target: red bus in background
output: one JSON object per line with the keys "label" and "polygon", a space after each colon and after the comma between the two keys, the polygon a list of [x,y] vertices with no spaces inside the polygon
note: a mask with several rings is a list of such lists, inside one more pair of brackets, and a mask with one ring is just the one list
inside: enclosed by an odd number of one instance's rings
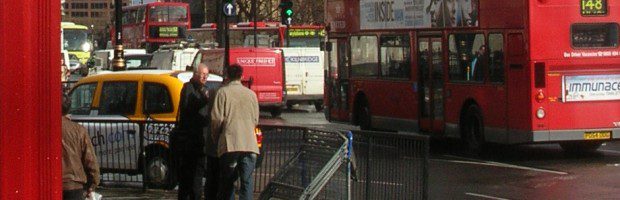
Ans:
{"label": "red bus in background", "polygon": [[367,0],[326,0],[326,20],[329,40],[328,69],[326,80],[326,117],[331,121],[346,121],[358,125],[363,129],[383,129],[421,132],[432,136],[463,139],[470,149],[480,149],[484,143],[514,144],[533,143],[559,143],[565,150],[595,150],[604,142],[620,138],[620,49],[618,44],[620,15],[620,3],[616,1],[598,0],[520,0],[499,0],[491,1],[469,0],[425,0],[423,4],[402,0],[384,3]]}
{"label": "red bus in background", "polygon": [[[286,36],[287,32],[287,27],[282,25],[278,22],[244,22],[229,26],[229,45],[232,47],[254,47],[254,28],[256,25],[257,47],[281,48],[284,53],[286,66],[285,70],[287,99],[287,107],[291,108],[294,104],[301,103],[307,103],[315,106],[316,110],[319,111],[323,109],[324,69],[325,55],[320,49],[320,45],[326,35],[323,26],[311,25],[294,25],[289,27],[288,32],[288,41]],[[206,46],[216,46],[217,29],[215,24],[209,23],[197,29],[191,29],[187,35],[199,43],[206,44]]]}
{"label": "red bus in background", "polygon": [[[270,48],[244,48],[239,47],[235,48],[230,48],[230,55],[229,64],[238,64],[243,68],[243,72],[241,80],[242,83],[256,93],[261,111],[269,111],[273,117],[277,117],[281,114],[282,108],[285,104],[286,100],[286,96],[284,82],[284,58],[282,50]],[[195,55],[192,67],[196,68],[201,63],[205,63],[209,68],[211,73],[225,78],[226,70],[224,67],[224,49],[218,48],[216,49],[202,49]]]}
{"label": "red bus in background", "polygon": [[[186,34],[191,25],[190,19],[189,6],[187,3],[173,2],[155,2],[145,4],[123,7],[123,15],[122,19],[123,29],[123,44],[125,49],[140,48],[145,49],[149,52],[156,51],[161,44],[174,43],[186,37]],[[114,28],[111,29],[112,38],[114,39]]]}

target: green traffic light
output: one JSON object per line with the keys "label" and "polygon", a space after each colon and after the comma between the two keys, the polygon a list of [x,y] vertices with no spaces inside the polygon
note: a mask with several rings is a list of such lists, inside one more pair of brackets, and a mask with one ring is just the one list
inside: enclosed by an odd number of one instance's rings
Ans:
{"label": "green traffic light", "polygon": [[293,10],[291,9],[286,9],[285,12],[288,17],[292,16],[293,12]]}

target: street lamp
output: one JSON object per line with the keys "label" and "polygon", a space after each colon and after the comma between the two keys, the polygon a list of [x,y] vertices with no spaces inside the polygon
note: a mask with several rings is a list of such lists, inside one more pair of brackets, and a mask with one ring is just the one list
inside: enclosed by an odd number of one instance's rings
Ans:
{"label": "street lamp", "polygon": [[113,71],[117,71],[124,70],[125,68],[124,51],[123,47],[122,32],[122,0],[115,0],[115,39],[116,43],[114,47],[114,56],[112,68]]}

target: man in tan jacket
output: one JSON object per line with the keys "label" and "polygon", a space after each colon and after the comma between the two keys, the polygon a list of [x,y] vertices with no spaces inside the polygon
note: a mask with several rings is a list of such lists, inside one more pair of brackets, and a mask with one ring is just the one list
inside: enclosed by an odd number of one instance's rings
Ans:
{"label": "man in tan jacket", "polygon": [[257,97],[253,91],[242,85],[240,81],[243,70],[237,63],[228,68],[228,77],[230,81],[228,84],[220,88],[216,93],[211,113],[211,120],[212,136],[218,147],[218,155],[220,158],[220,183],[217,199],[234,199],[234,190],[233,185],[237,178],[240,178],[240,189],[239,198],[242,200],[253,200],[253,181],[252,176],[259,151],[254,129],[258,125],[259,115],[259,110]]}
{"label": "man in tan jacket", "polygon": [[69,120],[66,116],[71,106],[71,100],[67,95],[63,95],[62,104],[62,145],[63,149],[62,154],[62,169],[63,191],[63,200],[84,200],[85,197],[89,197],[99,183],[99,168],[93,146],[89,137],[86,129],[82,126]]}

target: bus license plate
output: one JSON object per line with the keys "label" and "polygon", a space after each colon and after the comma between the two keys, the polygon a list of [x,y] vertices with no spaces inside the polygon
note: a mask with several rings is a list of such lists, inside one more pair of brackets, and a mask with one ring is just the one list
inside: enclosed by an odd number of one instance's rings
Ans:
{"label": "bus license plate", "polygon": [[584,139],[589,140],[606,139],[610,139],[611,137],[611,131],[593,131],[591,132],[585,132],[584,137]]}

